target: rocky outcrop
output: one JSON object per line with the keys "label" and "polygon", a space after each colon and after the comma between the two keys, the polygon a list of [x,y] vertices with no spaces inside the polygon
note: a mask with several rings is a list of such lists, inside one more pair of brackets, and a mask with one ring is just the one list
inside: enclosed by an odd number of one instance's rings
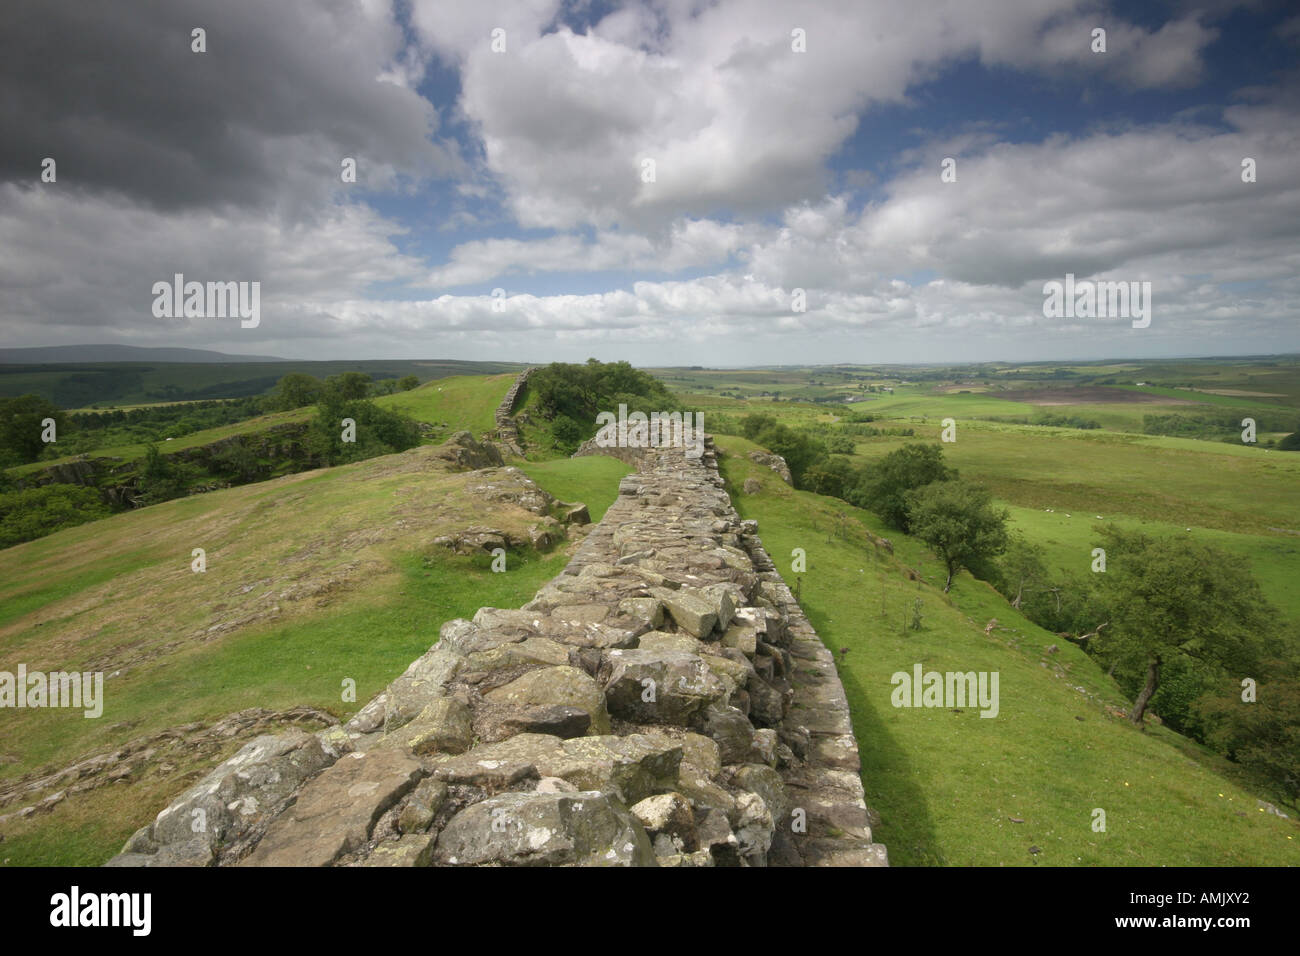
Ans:
{"label": "rocky outcrop", "polygon": [[768,468],[777,473],[786,484],[793,485],[792,475],[784,457],[774,453],[754,450],[749,453],[749,458],[756,463]]}
{"label": "rocky outcrop", "polygon": [[531,367],[521,372],[509,389],[495,412],[495,420],[498,440],[512,453],[521,457],[524,453],[514,418],[514,414],[519,395],[531,374],[535,371],[535,367]]}
{"label": "rocky outcrop", "polygon": [[[309,451],[306,439],[309,427],[304,421],[273,425],[263,430],[236,435],[203,445],[167,452],[168,459],[193,466],[214,477],[206,485],[192,488],[191,492],[206,491],[264,480],[275,476],[319,467],[324,463]],[[73,459],[48,465],[17,478],[15,484],[20,488],[63,483],[98,488],[104,502],[119,510],[142,505],[140,482],[141,459],[82,455]],[[237,456],[249,470],[240,472],[232,471],[228,461]]]}
{"label": "rocky outcrop", "polygon": [[433,457],[444,462],[451,470],[475,470],[502,466],[504,462],[497,447],[489,442],[478,443],[469,431],[462,430],[456,432],[445,442],[438,447]]}
{"label": "rocky outcrop", "polygon": [[[130,840],[113,864],[444,866],[512,865],[709,866],[884,865],[885,848],[872,842],[847,704],[833,661],[764,552],[754,521],[740,521],[724,489],[710,442],[702,458],[687,459],[678,448],[645,450],[600,524],[594,526],[566,568],[520,609],[481,608],[472,620],[446,621],[436,644],[345,724],[311,735],[296,732],[254,741],[177,800]],[[201,834],[178,824],[197,815],[209,821]]]}

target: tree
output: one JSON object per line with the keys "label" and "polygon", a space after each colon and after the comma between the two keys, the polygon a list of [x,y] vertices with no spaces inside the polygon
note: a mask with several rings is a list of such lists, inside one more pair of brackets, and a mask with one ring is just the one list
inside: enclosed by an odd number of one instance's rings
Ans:
{"label": "tree", "polygon": [[752,413],[744,416],[740,422],[742,434],[751,441],[755,441],[761,432],[778,424],[777,420],[769,415]]}
{"label": "tree", "polygon": [[211,459],[213,469],[219,473],[227,475],[239,483],[249,483],[258,479],[261,475],[263,468],[252,442],[245,436],[235,436],[213,452]]}
{"label": "tree", "polygon": [[140,469],[138,483],[142,504],[155,504],[187,495],[189,483],[197,477],[197,470],[172,456],[163,454],[155,444],[151,443],[146,446],[146,455]]}
{"label": "tree", "polygon": [[7,458],[13,463],[24,463],[36,461],[46,446],[42,438],[44,428],[42,421],[51,417],[56,423],[56,432],[64,427],[64,414],[61,409],[47,400],[35,394],[26,394],[15,398],[0,399],[0,461]]}
{"label": "tree", "polygon": [[1026,592],[1046,587],[1049,583],[1045,559],[1045,549],[1041,546],[1030,542],[1021,531],[1010,532],[1006,549],[998,566],[1004,595],[1009,598],[1012,607],[1020,609],[1026,597]]}
{"label": "tree", "polygon": [[366,398],[371,392],[373,382],[369,375],[361,372],[347,372],[329,377],[325,380],[324,389],[328,398],[344,401],[352,401]]}
{"label": "tree", "polygon": [[551,424],[551,431],[555,447],[569,455],[576,450],[583,440],[584,429],[580,423],[565,415],[558,415]]}
{"label": "tree", "polygon": [[1276,447],[1280,450],[1296,450],[1300,451],[1300,431],[1289,434],[1278,441]]}
{"label": "tree", "polygon": [[542,419],[553,421],[562,414],[582,424],[584,434],[595,434],[595,416],[600,411],[614,411],[620,402],[628,405],[630,410],[667,412],[680,407],[679,403],[659,380],[623,361],[604,364],[590,358],[585,365],[555,363],[535,369],[525,387]]}
{"label": "tree", "polygon": [[827,451],[832,454],[853,455],[856,450],[855,444],[850,436],[843,434],[834,434],[826,441]]}
{"label": "tree", "polygon": [[848,459],[841,457],[832,457],[825,461],[811,466],[803,473],[801,487],[814,493],[842,498],[847,483],[852,480],[853,468]]}
{"label": "tree", "polygon": [[909,443],[883,457],[880,461],[866,468],[857,486],[848,493],[850,503],[873,511],[889,524],[905,532],[910,531],[907,503],[904,496],[909,492],[934,482],[956,479],[959,473],[944,464],[942,450],[938,444]]}
{"label": "tree", "polygon": [[904,497],[910,532],[923,540],[934,550],[946,567],[947,575],[944,591],[949,591],[954,575],[975,560],[992,557],[1003,552],[1007,546],[1008,534],[1006,527],[1009,511],[993,509],[991,492],[981,486],[960,480],[933,482],[906,493]]}
{"label": "tree", "polygon": [[755,441],[783,458],[788,466],[795,487],[804,488],[804,474],[813,464],[825,458],[826,451],[824,445],[806,434],[798,432],[783,424],[773,422],[758,433]]}
{"label": "tree", "polygon": [[[334,465],[357,461],[406,450],[420,444],[420,431],[415,421],[397,412],[379,406],[369,399],[339,400],[336,395],[327,395],[310,425],[306,441],[309,452],[325,464]],[[354,441],[343,441],[343,419],[351,419],[355,425]]]}
{"label": "tree", "polygon": [[1107,555],[1107,571],[1100,586],[1111,613],[1111,624],[1102,645],[1119,666],[1146,670],[1129,718],[1141,727],[1147,706],[1160,684],[1162,668],[1173,660],[1197,664],[1203,671],[1226,674],[1230,668],[1243,672],[1257,666],[1263,647],[1263,638],[1276,618],[1243,558],[1180,538],[1153,539],[1139,532],[1127,532],[1110,526],[1100,532]]}
{"label": "tree", "polygon": [[1279,789],[1293,806],[1300,804],[1300,681],[1285,663],[1276,660],[1264,669],[1279,676],[1258,683],[1255,701],[1242,701],[1242,688],[1236,680],[1224,680],[1221,692],[1207,695],[1197,702],[1197,708],[1209,728],[1207,738],[1210,743],[1233,760],[1248,768]]}
{"label": "tree", "polygon": [[289,373],[279,380],[274,395],[274,401],[277,408],[284,410],[293,409],[314,404],[320,399],[323,384],[315,377],[302,373]]}
{"label": "tree", "polygon": [[397,389],[400,391],[409,391],[418,387],[420,383],[416,375],[412,374],[403,377],[397,381]]}

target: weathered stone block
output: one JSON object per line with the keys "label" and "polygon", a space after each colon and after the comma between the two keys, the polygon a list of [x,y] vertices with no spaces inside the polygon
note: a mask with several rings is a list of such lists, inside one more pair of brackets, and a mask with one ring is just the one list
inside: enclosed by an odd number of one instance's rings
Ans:
{"label": "weathered stone block", "polygon": [[326,866],[365,843],[377,819],[413,788],[423,775],[420,763],[413,757],[395,750],[382,750],[364,754],[349,754],[316,777],[299,794],[295,803],[271,823],[255,850],[242,864],[253,866]]}
{"label": "weathered stone block", "polygon": [[434,865],[577,866],[653,866],[657,863],[647,834],[626,809],[609,797],[599,792],[559,793],[503,793],[468,807],[450,820],[439,836],[434,852]]}
{"label": "weathered stone block", "polygon": [[597,733],[607,733],[609,729],[609,717],[603,692],[599,684],[583,671],[568,665],[535,669],[512,682],[489,692],[485,697],[490,701],[524,709],[540,706],[575,706],[585,711],[590,717],[592,730]]}
{"label": "weathered stone block", "polygon": [[683,589],[673,591],[666,589],[654,589],[653,596],[659,599],[677,626],[688,633],[698,638],[706,638],[717,626],[718,614],[716,606],[693,590]]}
{"label": "weathered stone block", "polygon": [[633,721],[690,726],[706,706],[724,696],[727,690],[699,656],[679,651],[640,649],[607,651],[605,667],[602,671],[609,709],[616,715]]}

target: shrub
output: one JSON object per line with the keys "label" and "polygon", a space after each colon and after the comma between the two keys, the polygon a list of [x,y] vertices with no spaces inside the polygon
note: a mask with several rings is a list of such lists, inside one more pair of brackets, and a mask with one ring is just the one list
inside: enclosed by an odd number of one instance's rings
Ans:
{"label": "shrub", "polygon": [[[306,442],[309,452],[324,464],[333,465],[357,461],[402,451],[418,445],[420,441],[419,427],[412,419],[397,412],[379,407],[368,399],[339,400],[335,395],[321,404],[310,426]],[[349,418],[355,422],[355,441],[343,442],[343,420]]]}
{"label": "shrub", "polygon": [[107,516],[111,513],[109,507],[103,503],[97,489],[67,484],[51,484],[36,487],[0,492],[0,547],[7,547]]}

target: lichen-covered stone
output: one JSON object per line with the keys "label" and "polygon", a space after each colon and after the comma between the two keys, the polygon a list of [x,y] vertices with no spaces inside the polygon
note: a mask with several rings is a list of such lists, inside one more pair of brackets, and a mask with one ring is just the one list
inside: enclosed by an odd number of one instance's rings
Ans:
{"label": "lichen-covered stone", "polygon": [[[666,793],[645,798],[631,807],[631,812],[643,826],[650,837],[658,855],[663,856],[693,852],[699,847],[695,831],[694,815],[689,801],[679,793]],[[660,852],[661,842],[665,852]]]}
{"label": "lichen-covered stone", "polygon": [[384,732],[392,732],[417,717],[433,700],[446,696],[447,686],[460,670],[464,662],[464,656],[453,646],[439,644],[409,666],[405,673],[391,684],[385,692]]}
{"label": "lichen-covered stone", "polygon": [[570,866],[656,866],[656,860],[647,834],[627,810],[616,801],[601,792],[555,793],[529,792],[501,794],[472,805],[454,816],[440,834],[433,855],[435,865]]}
{"label": "lichen-covered stone", "polygon": [[599,684],[583,671],[568,665],[562,665],[534,670],[511,682],[488,693],[486,699],[523,710],[530,708],[568,705],[580,708],[588,714],[592,731],[596,733],[607,733],[609,729],[609,718],[604,694]]}
{"label": "lichen-covered stone", "polygon": [[581,789],[606,791],[630,804],[659,791],[672,789],[677,781],[682,752],[680,744],[670,738],[652,734],[608,735],[563,739],[547,735],[524,733],[497,743],[481,745],[460,756],[435,757],[430,764],[433,775],[450,783],[472,785],[487,789],[502,789],[524,780],[557,777],[568,781]]}
{"label": "lichen-covered stone", "polygon": [[448,785],[441,780],[431,777],[423,779],[408,798],[398,817],[398,827],[403,834],[413,834],[427,831],[448,796]]}
{"label": "lichen-covered stone", "polygon": [[431,864],[437,834],[429,833],[414,833],[401,836],[399,839],[378,844],[359,865],[368,867],[425,867]]}
{"label": "lichen-covered stone", "polygon": [[727,689],[699,656],[679,651],[638,649],[612,650],[605,654],[606,666],[602,670],[608,707],[617,716],[640,722],[690,726],[707,706],[725,696]]}
{"label": "lichen-covered stone", "polygon": [[518,642],[506,643],[489,650],[476,652],[467,656],[464,666],[466,672],[497,670],[531,664],[548,664],[553,666],[567,664],[569,657],[568,647],[547,638],[531,637]]}
{"label": "lichen-covered stone", "polygon": [[330,765],[335,759],[314,735],[295,729],[279,734],[255,738],[160,812],[153,823],[134,834],[124,850],[131,858],[118,861],[119,865],[211,865],[220,845],[232,843],[282,805],[302,783]]}
{"label": "lichen-covered stone", "polygon": [[420,763],[412,757],[394,750],[346,755],[311,781],[299,794],[296,802],[272,823],[254,851],[242,864],[253,866],[326,866],[365,843],[376,820],[414,787],[423,774]]}
{"label": "lichen-covered stone", "polygon": [[723,764],[746,762],[750,759],[753,749],[754,728],[747,717],[736,708],[728,705],[715,704],[706,709],[703,725],[703,732],[718,744]]}
{"label": "lichen-covered stone", "polygon": [[474,741],[470,710],[463,702],[454,698],[442,698],[433,701],[423,709],[417,717],[401,729],[401,737],[413,753],[422,755],[440,752],[457,754],[466,751]]}
{"label": "lichen-covered stone", "polygon": [[696,638],[706,638],[718,624],[718,610],[716,605],[693,590],[681,589],[677,591],[666,589],[656,589],[652,595],[659,599],[668,614],[677,626]]}

